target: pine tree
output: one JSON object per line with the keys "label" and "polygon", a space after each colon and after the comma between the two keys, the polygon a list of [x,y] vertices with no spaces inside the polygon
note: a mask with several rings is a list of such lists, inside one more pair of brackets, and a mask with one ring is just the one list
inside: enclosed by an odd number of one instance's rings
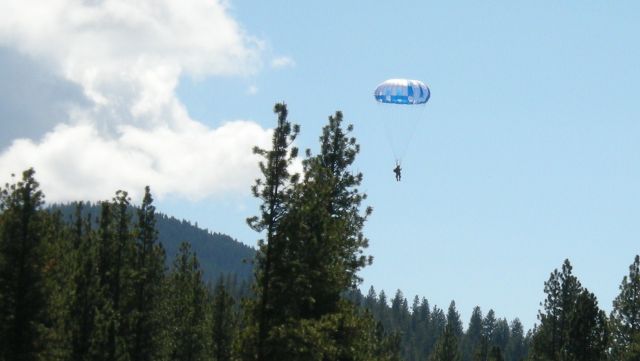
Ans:
{"label": "pine tree", "polygon": [[608,341],[606,318],[603,311],[599,310],[595,296],[582,287],[579,281],[572,273],[572,267],[569,261],[565,260],[562,267],[562,271],[554,270],[545,285],[545,291],[547,297],[544,303],[544,311],[539,312],[540,325],[535,331],[532,344],[531,360],[537,360],[554,361],[603,360]]}
{"label": "pine tree", "polygon": [[494,336],[496,325],[496,319],[494,310],[490,309],[485,317],[483,321],[483,335],[487,340],[491,345],[494,341]]}
{"label": "pine tree", "polygon": [[279,242],[280,235],[277,231],[280,222],[287,210],[286,206],[291,190],[290,185],[296,181],[298,176],[290,174],[288,169],[297,155],[297,148],[291,146],[299,131],[299,127],[290,123],[287,118],[288,113],[286,104],[275,104],[274,111],[278,116],[278,122],[273,134],[271,150],[255,148],[253,152],[265,158],[259,165],[264,179],[258,179],[252,189],[253,194],[262,201],[260,208],[260,216],[249,218],[247,221],[251,228],[258,232],[266,231],[266,240],[259,240],[259,250],[256,261],[256,301],[248,306],[248,311],[258,327],[249,324],[243,336],[245,357],[255,357],[260,361],[265,360],[265,342],[274,320],[273,312],[277,309],[277,305],[272,301],[273,267],[274,259],[282,255],[282,251]]}
{"label": "pine tree", "polygon": [[377,304],[378,301],[376,292],[374,287],[370,286],[369,290],[366,297],[365,296],[364,304],[364,308],[368,310],[373,313]]}
{"label": "pine tree", "polygon": [[115,359],[115,351],[112,346],[111,342],[111,338],[115,320],[115,311],[113,305],[112,289],[114,268],[115,252],[112,207],[109,202],[102,202],[101,205],[98,228],[96,238],[97,242],[96,249],[97,290],[96,303],[94,304],[93,331],[89,352],[90,359],[107,361]]}
{"label": "pine tree", "polygon": [[612,338],[612,358],[616,360],[625,360],[630,359],[632,353],[631,348],[634,341],[640,339],[640,256],[636,255],[633,262],[629,267],[629,274],[623,278],[619,288],[620,292],[613,302],[613,310],[611,314]]}
{"label": "pine tree", "polygon": [[438,341],[432,354],[429,359],[431,361],[459,361],[461,357],[459,350],[459,344],[458,342],[459,338],[458,334],[459,322],[459,318],[456,320],[452,313],[452,309],[457,314],[455,310],[455,304],[452,300],[452,307],[450,305],[447,323],[444,332]]}
{"label": "pine tree", "polygon": [[462,359],[465,361],[469,361],[472,360],[474,352],[481,341],[483,336],[483,332],[482,323],[483,319],[482,312],[479,306],[476,306],[473,310],[466,333],[464,337],[463,346],[463,355]]}
{"label": "pine tree", "polygon": [[394,328],[396,328],[404,331],[407,327],[407,322],[409,318],[409,312],[406,301],[403,294],[401,290],[398,289],[391,303],[392,320],[394,324]]}
{"label": "pine tree", "polygon": [[519,319],[517,318],[512,321],[511,325],[509,342],[506,348],[505,355],[505,359],[508,361],[519,361],[523,360],[526,354],[524,337],[525,338],[523,326]]}
{"label": "pine tree", "polygon": [[132,361],[148,361],[155,360],[160,356],[162,337],[160,330],[162,324],[161,305],[165,271],[165,255],[164,250],[158,240],[158,233],[156,229],[155,209],[149,187],[146,186],[143,201],[137,212],[137,223],[135,229],[135,246],[134,261],[131,272],[133,293],[130,301],[132,310],[131,319],[131,333],[129,341],[129,353]]}
{"label": "pine tree", "polygon": [[425,346],[426,338],[426,332],[428,327],[429,315],[429,308],[428,301],[424,298],[421,299],[416,295],[413,300],[411,309],[410,322],[409,328],[403,336],[405,340],[406,354],[405,360],[425,360],[428,354],[425,354],[423,350]]}
{"label": "pine tree", "polygon": [[460,339],[463,334],[463,328],[461,319],[459,314],[456,308],[455,301],[452,300],[449,306],[447,314],[447,326],[453,333],[456,339]]}
{"label": "pine tree", "polygon": [[43,331],[47,317],[47,297],[44,286],[44,257],[42,253],[43,225],[43,217],[41,209],[44,200],[44,196],[35,178],[33,168],[23,172],[22,180],[12,185],[8,184],[0,190],[0,359],[5,361],[18,360],[24,361],[36,360],[43,347]]}
{"label": "pine tree", "polygon": [[376,306],[376,311],[372,314],[376,315],[376,319],[380,321],[382,325],[386,329],[391,329],[392,325],[387,296],[384,290],[380,290],[378,297],[378,302]]}
{"label": "pine tree", "polygon": [[491,351],[489,353],[488,361],[504,361],[504,357],[503,359],[501,348],[498,346],[493,346],[491,349]]}
{"label": "pine tree", "polygon": [[[360,269],[370,263],[371,259],[363,254],[368,242],[361,230],[371,209],[360,212],[361,203],[366,197],[357,190],[363,175],[351,173],[350,168],[359,150],[355,138],[348,136],[353,127],[342,128],[342,114],[337,112],[323,129],[320,139],[321,152],[313,157],[308,150],[303,164],[303,178],[289,177],[287,171],[273,171],[273,163],[262,167],[265,180],[257,184],[254,193],[263,200],[262,218],[254,218],[252,224],[256,230],[266,230],[268,242],[261,247],[257,261],[258,330],[257,334],[258,344],[256,355],[252,355],[250,344],[243,347],[242,358],[248,360],[256,359],[261,360],[370,360],[374,357],[389,357],[373,352],[381,345],[374,337],[375,328],[344,295],[361,281],[357,274]],[[271,199],[265,196],[265,190],[271,189],[269,196],[276,195],[274,188],[268,184],[291,185],[280,194],[277,218],[270,217]],[[268,159],[276,149],[280,149],[281,166],[286,166],[288,142],[281,142],[274,136],[273,151],[261,153]],[[276,108],[280,115],[276,134],[287,134],[286,109],[282,105]],[[243,340],[250,340],[251,326],[244,331]],[[268,180],[276,173],[280,175],[279,183]]]}
{"label": "pine tree", "polygon": [[213,299],[211,321],[211,349],[213,361],[231,361],[233,344],[236,331],[235,326],[234,301],[227,291],[224,281],[220,278],[214,290]]}
{"label": "pine tree", "polygon": [[[360,281],[357,272],[363,267],[370,263],[370,259],[363,255],[363,251],[369,243],[362,233],[363,224],[372,210],[368,207],[362,215],[360,211],[360,204],[367,197],[357,189],[362,179],[362,174],[352,174],[349,168],[360,150],[354,137],[348,137],[353,128],[349,125],[345,131],[342,127],[342,113],[338,112],[329,119],[329,124],[323,128],[323,132],[320,138],[321,153],[314,157],[307,150],[307,159],[303,162],[305,179],[296,186],[290,201],[289,213],[283,218],[282,229],[286,235],[286,250],[291,259],[282,261],[281,266],[289,263],[282,270],[285,278],[295,276],[282,283],[288,286],[278,294],[285,296],[290,291],[297,292],[298,305],[291,305],[291,309],[298,308],[300,318],[317,318],[329,313],[336,312],[340,307],[343,292],[356,286]],[[291,302],[288,297],[278,303]],[[303,274],[295,274],[296,266]]]}
{"label": "pine tree", "polygon": [[479,341],[475,348],[473,355],[473,361],[487,361],[489,356],[489,341],[487,337],[486,336],[482,336]]}
{"label": "pine tree", "polygon": [[170,325],[168,338],[169,342],[168,353],[168,359],[180,361],[194,361],[205,360],[207,356],[206,340],[207,331],[206,316],[207,292],[202,279],[202,273],[196,256],[188,243],[183,242],[173,264],[169,279],[169,290],[168,321]]}
{"label": "pine tree", "polygon": [[132,287],[131,283],[133,274],[132,268],[135,245],[132,235],[131,228],[130,200],[126,191],[118,191],[111,202],[102,202],[98,233],[97,261],[99,292],[98,302],[95,306],[95,333],[90,350],[92,359],[109,361],[116,360],[127,360],[129,356],[129,347],[128,342],[132,337]]}
{"label": "pine tree", "polygon": [[431,354],[435,348],[436,343],[441,337],[444,333],[446,328],[447,322],[447,318],[443,310],[434,305],[431,315],[429,331],[426,333],[428,334],[425,348],[427,352],[427,354]]}
{"label": "pine tree", "polygon": [[510,330],[508,322],[505,318],[502,318],[497,320],[495,328],[493,333],[492,346],[497,346],[501,350],[505,350],[509,342],[510,336]]}
{"label": "pine tree", "polygon": [[536,332],[533,344],[532,357],[536,360],[560,360],[563,351],[567,322],[566,322],[571,306],[569,301],[573,295],[577,294],[577,290],[580,286],[578,280],[571,274],[572,268],[568,260],[564,261],[561,274],[556,268],[551,274],[548,281],[544,283],[544,291],[547,296],[543,304],[544,310],[539,312],[538,318],[540,321],[540,325]]}
{"label": "pine tree", "polygon": [[414,347],[417,349],[417,360],[426,360],[431,351],[433,344],[430,339],[431,329],[433,327],[430,306],[428,300],[423,297],[420,304],[418,316],[419,322],[417,326],[418,331],[417,332],[416,342]]}
{"label": "pine tree", "polygon": [[83,203],[77,203],[71,232],[72,249],[69,253],[71,265],[73,271],[70,276],[70,282],[65,282],[65,287],[59,291],[71,296],[65,316],[69,319],[64,323],[68,323],[70,348],[69,353],[69,359],[75,361],[91,360],[90,353],[91,345],[95,330],[94,322],[96,315],[95,308],[99,303],[100,291],[96,263],[97,252],[95,235],[91,228],[91,217],[82,217]]}
{"label": "pine tree", "polygon": [[43,226],[42,251],[44,264],[43,281],[47,298],[47,326],[43,333],[45,336],[43,340],[43,351],[40,355],[40,359],[55,360],[66,360],[70,358],[71,350],[70,340],[71,324],[70,305],[73,300],[73,287],[69,282],[73,277],[75,270],[74,260],[75,256],[75,241],[60,212],[56,211],[50,212],[42,211]]}
{"label": "pine tree", "polygon": [[595,295],[584,288],[578,295],[573,308],[568,318],[568,324],[566,342],[566,346],[564,347],[565,359],[577,361],[596,361],[605,360],[608,346],[608,334],[607,319],[604,311],[600,310]]}

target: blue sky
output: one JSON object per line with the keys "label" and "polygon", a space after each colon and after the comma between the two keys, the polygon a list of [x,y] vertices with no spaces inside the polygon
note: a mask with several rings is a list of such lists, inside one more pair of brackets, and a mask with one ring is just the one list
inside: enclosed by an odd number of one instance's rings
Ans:
{"label": "blue sky", "polygon": [[[443,308],[454,298],[466,324],[474,305],[494,309],[499,317],[520,318],[527,328],[533,326],[547,275],[569,257],[581,282],[597,295],[601,306],[609,311],[621,280],[638,249],[640,230],[640,133],[638,100],[640,93],[639,3],[632,1],[538,1],[534,2],[478,1],[417,2],[233,0],[226,4],[207,0],[191,0],[178,5],[165,0],[146,1],[154,6],[137,8],[120,0],[109,0],[91,9],[53,9],[42,27],[37,17],[11,13],[17,6],[1,11],[12,28],[0,26],[0,57],[6,73],[22,77],[10,85],[0,85],[0,95],[43,88],[33,108],[67,111],[44,125],[39,112],[24,112],[10,96],[0,102],[3,119],[21,119],[18,125],[2,121],[0,129],[14,141],[0,139],[0,168],[4,175],[25,164],[35,164],[50,200],[85,198],[104,190],[109,195],[120,186],[138,193],[147,182],[156,190],[160,210],[254,245],[258,237],[243,222],[258,210],[249,193],[255,159],[246,154],[250,144],[268,142],[268,129],[274,125],[273,103],[285,100],[292,120],[303,127],[298,146],[315,149],[321,127],[335,110],[343,111],[363,149],[355,167],[366,176],[362,187],[375,211],[365,229],[375,263],[362,272],[364,292],[371,285],[392,295],[399,287],[409,299],[416,293]],[[420,79],[430,86],[433,96],[417,117],[419,123],[403,161],[403,181],[394,182],[392,150],[384,134],[383,121],[392,123],[411,116],[382,112],[371,94],[378,83],[394,77]],[[144,9],[164,6],[169,12],[146,14]],[[82,20],[104,31],[87,34]],[[95,178],[95,167],[111,172]],[[11,71],[21,66],[31,71]]]}
{"label": "blue sky", "polygon": [[[392,294],[399,287],[409,298],[418,293],[444,308],[452,298],[467,318],[475,304],[509,318],[520,317],[529,327],[534,323],[545,279],[567,257],[585,286],[595,292],[604,308],[609,309],[621,279],[638,250],[640,208],[639,121],[640,48],[634,45],[640,32],[636,19],[640,9],[636,2],[562,2],[544,1],[521,3],[499,1],[397,2],[378,4],[363,1],[341,2],[235,1],[232,12],[250,32],[261,35],[296,62],[291,69],[265,72],[246,80],[230,79],[212,82],[182,82],[178,93],[195,118],[216,120],[239,116],[258,120],[267,127],[274,119],[270,113],[273,102],[284,100],[290,105],[291,119],[302,125],[301,146],[314,148],[319,130],[328,115],[338,108],[355,127],[362,149],[357,168],[365,173],[364,188],[375,211],[367,227],[375,263],[363,273],[365,283]],[[433,92],[404,161],[404,181],[393,182],[391,149],[379,130],[380,112],[371,95],[378,82],[395,76],[425,80]],[[256,95],[239,96],[250,82],[260,88]],[[251,234],[246,230],[228,231],[251,243]],[[216,213],[212,223],[227,222],[223,213]]]}

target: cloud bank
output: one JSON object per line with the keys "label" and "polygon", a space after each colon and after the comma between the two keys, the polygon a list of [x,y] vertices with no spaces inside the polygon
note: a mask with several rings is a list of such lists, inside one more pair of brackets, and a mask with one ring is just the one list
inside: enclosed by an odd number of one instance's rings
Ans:
{"label": "cloud bank", "polygon": [[[269,145],[270,131],[250,121],[229,121],[214,129],[190,118],[175,92],[180,77],[247,76],[260,70],[263,44],[247,34],[229,14],[223,0],[103,0],[53,0],[44,2],[33,0],[4,0],[0,5],[0,62],[7,63],[13,68],[26,68],[14,78],[0,87],[0,91],[14,96],[0,99],[0,112],[3,116],[0,131],[7,134],[19,122],[25,130],[10,135],[21,139],[0,141],[0,178],[33,165],[49,201],[109,198],[116,189],[126,189],[136,196],[147,183],[157,196],[174,195],[191,199],[200,199],[232,192],[245,192],[257,174],[256,159],[250,150],[253,145]],[[25,97],[20,90],[21,84],[34,84],[31,89],[43,88],[37,79],[52,79],[44,84],[45,96]],[[28,58],[29,62],[11,61],[10,56]]]}

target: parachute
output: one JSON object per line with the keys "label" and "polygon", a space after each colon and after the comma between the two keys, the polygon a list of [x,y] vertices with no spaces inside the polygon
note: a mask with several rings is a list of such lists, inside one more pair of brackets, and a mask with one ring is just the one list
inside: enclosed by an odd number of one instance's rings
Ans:
{"label": "parachute", "polygon": [[381,116],[381,121],[384,125],[385,131],[385,136],[387,137],[394,154],[396,164],[401,164],[403,158],[420,121],[424,110],[424,106],[428,101],[431,95],[430,90],[422,81],[406,79],[390,79],[383,82],[377,86],[374,92],[375,99],[379,105]]}
{"label": "parachute", "polygon": [[422,82],[417,80],[401,79],[389,79],[378,85],[374,93],[376,100],[381,103],[394,104],[402,104],[407,105],[424,104],[430,99],[430,89]]}

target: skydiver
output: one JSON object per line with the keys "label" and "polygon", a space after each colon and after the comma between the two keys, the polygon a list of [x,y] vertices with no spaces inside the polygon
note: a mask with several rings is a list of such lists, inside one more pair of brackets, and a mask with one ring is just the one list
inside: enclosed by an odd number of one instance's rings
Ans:
{"label": "skydiver", "polygon": [[393,170],[394,174],[395,172],[396,181],[400,181],[401,179],[401,168],[399,163],[397,162],[396,161],[396,166]]}

